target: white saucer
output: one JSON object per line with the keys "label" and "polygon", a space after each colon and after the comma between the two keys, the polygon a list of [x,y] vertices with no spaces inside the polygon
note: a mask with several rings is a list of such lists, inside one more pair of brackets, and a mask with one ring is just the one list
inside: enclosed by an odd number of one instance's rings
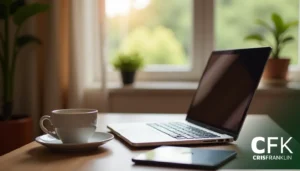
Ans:
{"label": "white saucer", "polygon": [[109,141],[113,139],[115,137],[111,134],[109,133],[100,132],[96,132],[89,140],[87,143],[73,144],[63,144],[61,140],[57,139],[52,136],[48,134],[42,135],[38,137],[36,137],[35,141],[47,147],[51,150],[60,151],[70,151],[74,152],[81,151],[90,151],[98,149],[99,146],[104,144]]}

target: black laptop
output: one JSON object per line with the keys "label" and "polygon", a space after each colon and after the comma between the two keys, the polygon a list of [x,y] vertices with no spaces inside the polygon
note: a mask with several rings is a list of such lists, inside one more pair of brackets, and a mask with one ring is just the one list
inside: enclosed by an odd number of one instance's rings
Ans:
{"label": "black laptop", "polygon": [[115,134],[120,137],[133,146],[146,146],[169,145],[195,144],[206,143],[221,143],[233,141],[237,139],[247,113],[250,103],[258,85],[267,60],[271,51],[271,47],[261,47],[263,48],[240,49],[220,51],[213,51],[209,59],[206,67],[202,76],[187,114],[186,120],[172,121],[164,120],[154,123],[145,121],[145,123],[116,123],[108,125],[108,128]]}

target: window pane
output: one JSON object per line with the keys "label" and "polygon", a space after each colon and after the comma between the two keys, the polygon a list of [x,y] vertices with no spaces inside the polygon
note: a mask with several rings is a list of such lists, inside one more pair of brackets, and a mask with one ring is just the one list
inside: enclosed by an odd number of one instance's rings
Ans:
{"label": "window pane", "polygon": [[192,14],[191,10],[192,4],[192,0],[171,0],[167,1],[157,0],[106,0],[107,34],[107,54],[110,59],[114,57],[119,52],[138,52],[145,58],[146,64],[154,66],[169,65],[183,66],[189,64],[191,34],[191,28]]}
{"label": "window pane", "polygon": [[[254,41],[245,41],[244,38],[248,35],[254,33],[262,33],[271,44],[274,44],[275,41],[269,32],[256,24],[256,20],[260,19],[267,22],[271,25],[271,14],[275,12],[279,14],[283,19],[283,20],[288,22],[291,21],[298,20],[299,12],[299,0],[266,0],[262,1],[258,0],[216,0],[215,3],[216,7],[215,8],[215,45],[216,49],[221,49],[242,48],[263,46]],[[289,29],[286,35],[291,35],[295,37],[295,41],[286,44],[283,49],[280,55],[282,57],[286,57],[291,58],[293,64],[298,64],[298,31],[297,27]]]}

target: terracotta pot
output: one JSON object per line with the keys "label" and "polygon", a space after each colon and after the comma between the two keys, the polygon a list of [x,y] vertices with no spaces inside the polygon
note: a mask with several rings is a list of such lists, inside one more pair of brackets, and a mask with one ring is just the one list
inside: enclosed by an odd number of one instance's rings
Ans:
{"label": "terracotta pot", "polygon": [[0,155],[2,155],[22,146],[32,141],[33,137],[33,127],[32,120],[30,117],[26,117],[28,118],[24,118],[15,120],[4,121],[0,121],[0,134],[1,138],[0,143]]}
{"label": "terracotta pot", "polygon": [[268,80],[285,80],[287,79],[288,69],[290,63],[290,59],[274,59],[270,58],[268,60],[263,73],[263,79]]}

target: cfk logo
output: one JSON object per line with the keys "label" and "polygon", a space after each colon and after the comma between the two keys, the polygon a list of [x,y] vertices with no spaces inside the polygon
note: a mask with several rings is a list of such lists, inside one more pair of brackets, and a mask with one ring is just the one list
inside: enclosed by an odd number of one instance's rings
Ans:
{"label": "cfk logo", "polygon": [[289,153],[293,153],[291,149],[289,148],[288,144],[292,138],[291,136],[288,140],[284,141],[284,138],[282,137],[280,137],[280,142],[277,141],[279,141],[279,137],[268,137],[267,140],[263,137],[256,137],[252,140],[251,145],[252,151],[257,154],[264,154],[266,150],[264,148],[260,149],[257,146],[258,142],[268,143],[267,144],[267,153],[270,154],[272,150],[272,148],[276,148],[280,147],[280,151],[282,155],[284,151],[285,148]]}
{"label": "cfk logo", "polygon": [[[252,151],[256,154],[254,155],[253,156],[253,160],[292,160],[292,156],[293,152],[289,146],[288,146],[292,138],[293,137],[291,137],[286,140],[282,137],[270,137],[266,138],[262,137],[256,137],[252,139],[251,145]],[[264,147],[258,146],[259,143],[264,145]],[[275,149],[277,153],[271,152]],[[280,148],[280,153],[278,156],[278,152]],[[287,153],[283,154],[285,153],[283,152],[289,152]]]}

